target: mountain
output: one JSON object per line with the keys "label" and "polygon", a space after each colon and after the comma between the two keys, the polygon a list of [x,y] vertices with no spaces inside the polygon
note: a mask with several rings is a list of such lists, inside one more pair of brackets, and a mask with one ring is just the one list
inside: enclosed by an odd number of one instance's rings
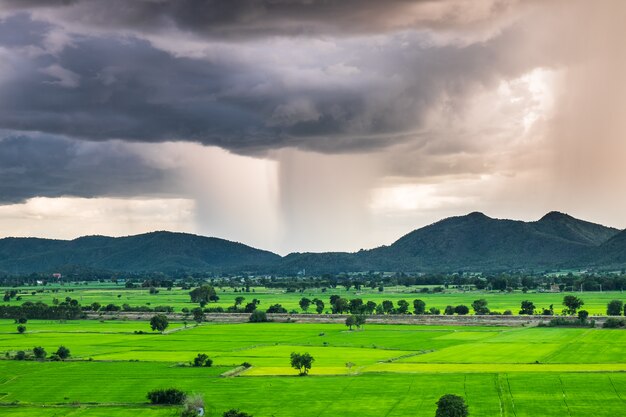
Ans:
{"label": "mountain", "polygon": [[71,268],[129,272],[157,272],[194,271],[275,273],[294,274],[303,270],[313,274],[362,271],[421,272],[547,270],[587,267],[626,267],[626,232],[577,219],[564,213],[552,212],[533,222],[497,219],[476,212],[463,216],[451,217],[411,232],[390,245],[357,252],[293,253],[284,257],[239,243],[216,238],[182,233],[159,232],[123,237],[88,236],[68,241],[32,238],[0,238],[0,272],[11,273],[54,272]]}
{"label": "mountain", "polygon": [[566,214],[555,212],[549,213],[535,223],[491,218],[481,213],[475,212],[464,216],[452,217],[413,231],[399,239],[391,245],[352,254],[336,254],[330,259],[327,254],[305,254],[289,255],[289,265],[301,265],[311,272],[352,271],[376,270],[381,271],[422,271],[443,272],[464,270],[469,271],[483,271],[545,269],[565,268],[585,264],[585,260],[604,242],[617,235],[619,230],[576,219]]}
{"label": "mountain", "polygon": [[598,249],[588,261],[597,265],[613,266],[623,268],[626,264],[626,230],[617,234],[601,245]]}
{"label": "mountain", "polygon": [[241,270],[252,266],[257,267],[274,263],[280,261],[280,256],[270,252],[257,249],[242,244],[221,239],[182,233],[164,232],[153,232],[132,236],[116,238],[100,236],[88,236],[69,241],[31,238],[12,238],[0,239],[0,270],[10,273],[23,273],[44,271],[51,272],[64,267],[73,266],[113,271],[136,272],[144,272],[185,270],[196,271],[236,269]]}

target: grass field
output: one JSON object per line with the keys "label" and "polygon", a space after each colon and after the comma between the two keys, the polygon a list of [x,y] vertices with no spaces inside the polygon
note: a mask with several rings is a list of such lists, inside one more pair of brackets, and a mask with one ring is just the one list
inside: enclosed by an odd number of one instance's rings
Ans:
{"label": "grass field", "polygon": [[[412,300],[421,299],[426,302],[427,308],[436,307],[443,311],[446,306],[463,304],[470,306],[473,301],[480,298],[486,299],[491,310],[502,312],[509,309],[515,314],[519,313],[521,301],[532,300],[538,309],[547,308],[552,304],[557,314],[561,312],[563,296],[573,294],[583,299],[585,303],[583,308],[593,315],[606,314],[607,303],[614,299],[626,300],[626,294],[619,292],[547,293],[532,292],[524,293],[520,291],[509,293],[481,291],[473,291],[463,292],[455,289],[447,290],[443,293],[419,294],[419,287],[386,287],[382,293],[375,289],[351,290],[347,291],[343,288],[330,289],[324,292],[320,290],[307,290],[302,293],[291,293],[283,290],[258,287],[248,293],[234,292],[232,288],[218,288],[220,300],[216,303],[210,303],[207,307],[220,306],[224,308],[233,305],[236,297],[241,296],[245,297],[244,304],[256,298],[261,301],[260,308],[265,309],[273,304],[279,303],[289,310],[301,311],[298,302],[303,297],[322,299],[326,305],[326,311],[330,312],[329,297],[335,293],[347,299],[361,298],[366,302],[370,300],[380,304],[384,300],[396,301],[403,299],[408,301],[412,305]],[[148,289],[125,289],[122,284],[117,286],[113,284],[103,285],[91,284],[87,286],[76,285],[20,288],[22,300],[12,299],[8,304],[18,305],[26,301],[41,302],[51,305],[54,297],[62,301],[68,296],[78,300],[82,306],[97,302],[104,306],[110,303],[120,306],[125,303],[134,306],[173,306],[178,313],[183,308],[193,308],[198,306],[190,302],[189,291],[176,288],[171,290],[161,289],[158,294],[150,294]],[[52,287],[60,291],[56,293],[51,292]],[[0,292],[4,293],[7,288],[0,288]]]}
{"label": "grass field", "polygon": [[[153,407],[146,404],[145,393],[153,388],[174,387],[204,395],[209,415],[218,416],[228,408],[239,408],[257,417],[284,416],[434,416],[436,399],[447,392],[465,396],[472,416],[614,416],[626,412],[626,331],[602,329],[528,328],[368,325],[362,331],[350,331],[338,324],[267,323],[259,324],[207,324],[186,328],[179,323],[172,323],[165,334],[134,334],[136,330],[149,331],[148,323],[117,321],[28,321],[26,334],[17,335],[13,321],[0,321],[0,354],[42,346],[50,353],[62,344],[71,349],[72,360],[65,362],[0,360],[0,415],[6,416],[175,416],[179,411],[174,407]],[[309,377],[300,377],[289,366],[289,354],[293,351],[310,353],[316,358]],[[201,351],[215,360],[212,368],[181,367]],[[245,361],[254,366],[235,377],[220,376]]]}

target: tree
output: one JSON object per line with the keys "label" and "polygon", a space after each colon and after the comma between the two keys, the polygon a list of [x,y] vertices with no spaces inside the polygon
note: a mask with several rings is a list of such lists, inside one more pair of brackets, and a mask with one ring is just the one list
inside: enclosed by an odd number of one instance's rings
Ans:
{"label": "tree", "polygon": [[533,302],[531,301],[526,300],[521,302],[521,309],[519,313],[521,315],[533,315],[536,308]]}
{"label": "tree", "polygon": [[287,313],[287,310],[280,304],[274,304],[267,309],[267,313],[283,313],[281,314]]}
{"label": "tree", "polygon": [[256,310],[250,315],[249,320],[249,322],[254,323],[266,322],[268,321],[266,313],[260,310]]}
{"label": "tree", "polygon": [[622,301],[618,300],[613,300],[608,303],[607,308],[607,315],[612,316],[620,316],[624,307],[624,305]]}
{"label": "tree", "polygon": [[580,310],[579,312],[578,310],[578,319],[579,319],[581,323],[585,323],[589,315],[588,311],[584,310]]}
{"label": "tree", "polygon": [[340,297],[336,298],[331,297],[331,304],[332,312],[335,314],[341,314],[344,312],[349,311],[349,302],[347,299],[343,298]]}
{"label": "tree", "polygon": [[435,417],[465,417],[469,415],[468,408],[463,398],[459,396],[452,394],[447,394],[439,398],[437,402],[437,409]]}
{"label": "tree", "polygon": [[204,312],[202,308],[198,307],[197,307],[192,310],[192,312],[194,321],[199,324],[200,323],[204,321]]}
{"label": "tree", "polygon": [[202,353],[199,353],[193,360],[192,366],[197,367],[211,367],[213,363],[213,361],[206,354]]}
{"label": "tree", "polygon": [[455,312],[455,307],[450,305],[449,305],[445,307],[444,314],[447,315],[453,315]]}
{"label": "tree", "polygon": [[20,335],[21,334],[25,333],[26,329],[26,326],[20,324],[20,325],[17,326],[17,331]]}
{"label": "tree", "polygon": [[219,299],[213,286],[205,285],[201,286],[196,288],[189,293],[191,300],[191,302],[196,303],[200,303],[204,302],[205,304],[211,301],[218,301]]}
{"label": "tree", "polygon": [[364,308],[364,303],[362,299],[360,298],[354,298],[356,299],[351,299],[349,302],[349,309],[350,313],[355,314],[359,314],[363,312]]}
{"label": "tree", "polygon": [[45,359],[45,358],[47,354],[44,348],[39,346],[33,348],[33,353],[36,359]]}
{"label": "tree", "polygon": [[311,300],[305,297],[304,297],[300,299],[299,304],[300,308],[305,312],[308,310],[312,302]]}
{"label": "tree", "polygon": [[241,411],[237,409],[231,409],[223,413],[223,417],[252,417],[252,415]]}
{"label": "tree", "polygon": [[382,310],[384,314],[388,314],[393,310],[394,306],[393,307],[393,302],[389,300],[385,300],[381,303],[382,307]]}
{"label": "tree", "polygon": [[426,309],[426,304],[423,300],[417,299],[413,301],[414,311],[415,315],[422,315],[425,313]]}
{"label": "tree", "polygon": [[147,397],[152,404],[169,405],[181,405],[186,398],[186,394],[182,391],[175,388],[169,388],[167,389],[156,389],[148,392]]}
{"label": "tree", "polygon": [[345,323],[346,326],[349,327],[349,330],[352,330],[352,326],[355,326],[356,322],[355,316],[353,315],[351,315],[346,318]]}
{"label": "tree", "polygon": [[400,314],[405,314],[408,312],[409,304],[406,300],[398,300],[397,305],[398,303],[397,312]]}
{"label": "tree", "polygon": [[314,359],[308,352],[303,354],[292,352],[290,357],[290,361],[292,368],[298,370],[300,376],[306,376],[311,368],[314,361]]}
{"label": "tree", "polygon": [[463,305],[458,305],[454,308],[454,312],[459,315],[466,315],[469,313],[469,309],[467,306]]}
{"label": "tree", "polygon": [[15,357],[16,360],[25,360],[26,358],[26,354],[25,352],[20,350],[21,351],[17,351]]}
{"label": "tree", "polygon": [[575,296],[572,295],[568,295],[564,297],[563,302],[562,304],[566,307],[564,310],[565,314],[574,315],[575,315],[577,310],[584,305],[584,301]]}
{"label": "tree", "polygon": [[22,316],[15,320],[16,323],[21,324],[26,324],[28,320],[25,316]]}
{"label": "tree", "polygon": [[319,299],[315,298],[313,301],[313,302],[316,306],[316,311],[319,315],[320,314],[323,312],[325,305],[323,301]]}
{"label": "tree", "polygon": [[71,356],[70,351],[69,349],[62,345],[61,344],[55,353],[58,358],[62,360],[64,360],[70,357]]}
{"label": "tree", "polygon": [[153,316],[150,321],[150,326],[153,331],[158,331],[162,333],[169,325],[168,317],[162,314],[156,314],[158,315]]}
{"label": "tree", "polygon": [[484,315],[489,313],[489,309],[487,306],[488,302],[484,299],[478,299],[480,300],[475,300],[472,304],[472,308],[477,315]]}
{"label": "tree", "polygon": [[235,307],[236,307],[242,304],[245,299],[245,297],[241,296],[239,296],[235,298]]}
{"label": "tree", "polygon": [[93,302],[91,305],[92,310],[95,311],[99,311],[101,307],[101,304],[97,302]]}
{"label": "tree", "polygon": [[355,324],[357,328],[361,328],[366,322],[366,316],[362,314],[360,314],[355,316]]}

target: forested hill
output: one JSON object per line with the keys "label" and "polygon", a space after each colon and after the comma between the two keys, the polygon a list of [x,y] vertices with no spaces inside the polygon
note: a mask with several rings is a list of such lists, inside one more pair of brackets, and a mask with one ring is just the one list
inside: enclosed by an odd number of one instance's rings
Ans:
{"label": "forested hill", "polygon": [[88,236],[69,241],[29,238],[8,238],[0,240],[0,270],[10,273],[20,273],[52,271],[69,266],[75,266],[100,270],[135,272],[168,272],[180,270],[198,271],[243,269],[256,268],[280,261],[280,256],[270,252],[226,240],[183,233],[161,232],[154,232],[132,236],[116,238],[100,236]]}
{"label": "forested hill", "polygon": [[470,271],[547,270],[588,267],[626,267],[626,232],[577,219],[562,213],[552,212],[537,221],[527,222],[491,218],[481,213],[448,218],[409,233],[390,245],[354,253],[341,252],[325,253],[293,253],[283,257],[273,253],[226,240],[183,233],[157,232],[125,237],[88,236],[69,241],[32,238],[0,238],[0,272],[11,274],[22,274],[34,272],[50,272],[70,268],[82,268],[105,271],[140,272],[206,271],[213,272],[247,272],[292,274],[305,269],[309,274],[372,271],[437,272]]}

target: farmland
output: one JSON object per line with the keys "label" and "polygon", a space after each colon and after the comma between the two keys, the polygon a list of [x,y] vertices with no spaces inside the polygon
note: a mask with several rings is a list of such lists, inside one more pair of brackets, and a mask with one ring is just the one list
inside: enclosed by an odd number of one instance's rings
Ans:
{"label": "farmland", "polygon": [[[338,324],[261,323],[185,325],[173,322],[164,334],[150,332],[147,322],[136,321],[28,321],[26,334],[16,334],[14,321],[4,320],[0,322],[0,355],[41,346],[51,353],[61,344],[70,348],[73,357],[65,362],[20,361],[9,359],[0,361],[0,403],[3,416],[172,416],[177,415],[177,408],[148,406],[145,393],[154,388],[174,387],[204,395],[209,415],[220,415],[226,408],[239,408],[257,416],[379,416],[434,415],[436,398],[448,392],[464,396],[473,416],[614,416],[626,410],[626,332],[619,330],[580,328],[526,328],[365,325],[361,331],[350,331]],[[309,377],[300,377],[289,365],[289,354],[293,352],[310,352],[315,359]],[[183,367],[198,353],[206,353],[214,362],[211,368]],[[236,368],[245,361],[253,366],[233,377],[220,376]]]}
{"label": "farmland", "polygon": [[[249,292],[241,292],[231,287],[217,288],[218,302],[206,306],[226,308],[233,305],[236,297],[242,296],[248,302],[255,298],[261,301],[259,308],[264,309],[274,304],[280,304],[289,311],[303,312],[297,304],[302,297],[322,299],[326,305],[325,311],[330,311],[329,297],[335,294],[348,299],[361,297],[365,302],[373,301],[378,304],[385,300],[391,300],[396,304],[398,300],[406,300],[410,303],[415,299],[425,300],[427,308],[436,307],[443,311],[446,306],[464,304],[468,306],[476,299],[487,299],[490,310],[502,312],[509,309],[514,315],[519,312],[521,301],[532,300],[539,310],[554,305],[554,310],[558,315],[563,307],[561,303],[565,295],[572,294],[585,300],[584,308],[592,315],[606,314],[607,303],[613,299],[626,300],[626,295],[622,292],[617,291],[570,293],[528,292],[516,291],[509,293],[497,291],[463,291],[456,289],[450,289],[440,293],[422,293],[423,287],[386,286],[383,292],[368,288],[347,290],[341,287],[325,289],[308,289],[301,292],[288,292],[284,290],[261,287],[252,287]],[[152,307],[159,306],[172,306],[177,313],[183,308],[191,309],[198,306],[190,301],[189,290],[159,288],[157,294],[150,294],[148,288],[125,289],[123,285],[91,283],[87,285],[70,284],[59,286],[8,288],[0,288],[0,292],[10,289],[18,289],[21,300],[15,298],[4,304],[19,305],[27,301],[36,302],[41,301],[51,306],[54,297],[62,301],[66,296],[76,299],[82,306],[97,302],[104,306],[108,304]]]}

